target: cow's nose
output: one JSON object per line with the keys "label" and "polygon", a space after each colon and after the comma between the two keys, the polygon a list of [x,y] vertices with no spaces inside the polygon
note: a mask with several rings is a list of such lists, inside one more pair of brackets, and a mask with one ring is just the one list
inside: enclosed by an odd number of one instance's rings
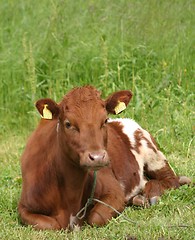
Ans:
{"label": "cow's nose", "polygon": [[106,155],[106,151],[102,150],[103,151],[91,152],[89,154],[89,159],[92,161],[99,161],[97,162],[104,160],[104,159]]}

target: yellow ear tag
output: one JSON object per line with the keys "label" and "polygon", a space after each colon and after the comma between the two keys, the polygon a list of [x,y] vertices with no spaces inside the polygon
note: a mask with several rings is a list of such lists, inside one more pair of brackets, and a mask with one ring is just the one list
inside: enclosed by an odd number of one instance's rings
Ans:
{"label": "yellow ear tag", "polygon": [[126,109],[126,106],[124,102],[120,102],[120,100],[117,105],[114,109],[116,114],[120,114],[119,113]]}
{"label": "yellow ear tag", "polygon": [[52,115],[51,111],[47,108],[49,106],[46,104],[44,104],[43,114],[42,118],[50,120],[52,119]]}

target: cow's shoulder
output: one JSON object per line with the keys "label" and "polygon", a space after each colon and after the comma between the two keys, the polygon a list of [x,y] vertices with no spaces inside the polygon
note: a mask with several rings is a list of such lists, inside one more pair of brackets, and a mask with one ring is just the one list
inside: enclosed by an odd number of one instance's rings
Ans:
{"label": "cow's shoulder", "polygon": [[119,134],[127,137],[130,143],[134,143],[135,141],[135,135],[136,131],[140,130],[141,131],[143,130],[139,124],[132,119],[126,118],[117,118],[115,119],[109,119],[109,126],[114,129]]}

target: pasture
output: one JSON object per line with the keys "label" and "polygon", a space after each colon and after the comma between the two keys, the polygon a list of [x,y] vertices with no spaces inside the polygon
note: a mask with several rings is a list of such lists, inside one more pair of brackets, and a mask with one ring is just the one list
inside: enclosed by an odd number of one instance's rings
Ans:
{"label": "pasture", "polygon": [[[86,225],[79,231],[72,232],[62,231],[36,231],[29,227],[22,226],[18,218],[17,205],[21,190],[20,157],[24,148],[26,140],[37,124],[40,118],[34,106],[36,100],[43,97],[49,97],[58,102],[67,91],[76,86],[91,84],[101,90],[104,97],[115,91],[125,89],[131,89],[133,97],[127,109],[119,116],[132,118],[153,134],[160,148],[166,156],[176,173],[188,176],[195,182],[194,118],[195,86],[194,66],[195,60],[195,19],[194,14],[195,4],[193,0],[170,1],[166,0],[118,1],[97,1],[89,0],[85,1],[55,0],[34,1],[17,0],[19,1],[1,0],[0,5],[0,239],[101,239],[130,239],[134,237],[138,239],[179,239],[188,240],[195,239],[195,188],[193,184],[189,186],[183,186],[179,189],[167,192],[160,200],[158,204],[149,208],[128,207],[123,213],[104,227],[98,228],[92,228]],[[129,223],[123,216],[130,218],[136,223]]]}

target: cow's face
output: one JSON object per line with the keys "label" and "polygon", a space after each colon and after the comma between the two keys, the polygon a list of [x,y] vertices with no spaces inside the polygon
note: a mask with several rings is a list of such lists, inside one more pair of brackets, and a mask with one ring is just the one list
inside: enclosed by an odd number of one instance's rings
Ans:
{"label": "cow's face", "polygon": [[88,86],[84,87],[74,89],[65,96],[59,105],[49,99],[42,99],[38,101],[36,105],[41,115],[46,114],[46,117],[54,119],[58,118],[58,131],[61,147],[65,153],[74,164],[84,168],[98,169],[109,164],[109,158],[107,152],[107,129],[108,113],[112,113],[115,114],[123,110],[128,103],[132,95],[130,91],[122,91],[114,93],[105,101],[100,98],[100,93],[95,88]]}

